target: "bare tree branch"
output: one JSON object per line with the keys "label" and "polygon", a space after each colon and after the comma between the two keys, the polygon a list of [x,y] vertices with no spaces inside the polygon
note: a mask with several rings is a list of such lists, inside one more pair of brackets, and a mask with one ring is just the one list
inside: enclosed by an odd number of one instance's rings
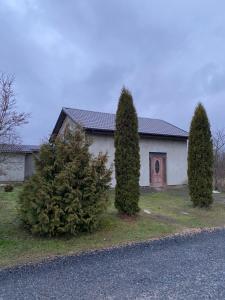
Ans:
{"label": "bare tree branch", "polygon": [[219,189],[221,184],[223,184],[225,177],[225,129],[218,129],[213,136],[214,156],[214,181],[215,189]]}
{"label": "bare tree branch", "polygon": [[14,83],[15,79],[14,76],[7,75],[3,73],[0,76],[0,144],[12,144],[18,142],[19,136],[16,129],[22,125],[28,123],[29,114],[23,112],[19,114],[16,110],[16,100],[14,90]]}
{"label": "bare tree branch", "polygon": [[[27,123],[30,115],[26,113],[22,112],[17,112],[16,101],[14,90],[14,83],[15,79],[14,76],[8,75],[1,73],[0,76],[0,163],[7,163],[7,154],[3,150],[4,146],[1,151],[1,145],[11,145],[20,143],[20,136],[17,131],[20,126]],[[1,172],[1,166],[0,168],[0,174]]]}

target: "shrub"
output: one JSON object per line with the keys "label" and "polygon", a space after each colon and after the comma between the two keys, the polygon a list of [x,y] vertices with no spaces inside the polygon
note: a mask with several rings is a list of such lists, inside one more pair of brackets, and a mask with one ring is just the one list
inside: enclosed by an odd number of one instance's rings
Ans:
{"label": "shrub", "polygon": [[115,173],[116,177],[115,198],[115,206],[119,212],[129,215],[135,215],[139,210],[138,204],[139,198],[139,187],[140,165],[139,145],[138,124],[138,120],[131,93],[127,89],[123,88],[120,97],[116,117],[115,146]]}
{"label": "shrub", "polygon": [[97,157],[93,157],[89,152],[89,143],[83,131],[79,128],[73,132],[67,131],[63,138],[59,137],[41,147],[39,159],[36,162],[36,173],[25,185],[20,197],[20,212],[22,220],[31,231],[33,233],[50,236],[54,236],[67,233],[74,235],[82,231],[92,231],[98,226],[101,214],[105,211],[108,201],[108,190],[110,186],[111,176],[111,169],[106,168],[107,156],[100,153]]}
{"label": "shrub", "polygon": [[12,192],[14,188],[12,184],[8,184],[4,186],[4,191],[7,192]]}
{"label": "shrub", "polygon": [[210,126],[206,112],[202,104],[199,104],[196,108],[191,124],[189,136],[188,161],[188,176],[189,190],[190,196],[194,206],[207,207],[211,204],[213,200],[212,196],[213,178],[213,149],[211,135]]}

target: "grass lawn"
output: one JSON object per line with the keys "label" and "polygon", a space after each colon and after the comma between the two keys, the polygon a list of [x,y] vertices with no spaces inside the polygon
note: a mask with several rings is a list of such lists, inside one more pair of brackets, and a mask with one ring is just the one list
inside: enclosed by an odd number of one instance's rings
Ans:
{"label": "grass lawn", "polygon": [[[121,218],[117,213],[113,205],[113,193],[111,193],[111,201],[112,203],[107,212],[103,217],[99,230],[92,234],[84,234],[77,237],[69,238],[57,238],[51,239],[45,238],[33,237],[23,229],[18,219],[16,207],[17,203],[18,193],[21,187],[16,187],[13,192],[9,193],[0,190],[0,267],[11,266],[17,264],[33,261],[38,261],[46,257],[57,255],[70,254],[86,250],[102,248],[121,244],[132,241],[140,241],[163,236],[173,233],[182,231],[188,228],[219,226],[225,225],[225,197],[222,195],[216,196],[219,198],[214,203],[210,210],[193,208],[190,201],[186,189],[180,189],[154,193],[143,193],[140,199],[140,203],[141,211],[135,219],[125,218]],[[147,214],[144,209],[150,211],[152,214]]]}

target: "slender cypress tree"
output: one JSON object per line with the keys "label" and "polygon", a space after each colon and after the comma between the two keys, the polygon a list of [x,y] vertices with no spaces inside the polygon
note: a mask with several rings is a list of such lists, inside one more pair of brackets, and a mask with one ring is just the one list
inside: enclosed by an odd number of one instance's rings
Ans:
{"label": "slender cypress tree", "polygon": [[115,173],[116,177],[115,200],[115,206],[119,212],[129,215],[135,215],[139,210],[138,204],[139,198],[139,187],[140,165],[139,145],[138,124],[138,120],[131,93],[127,89],[123,88],[120,95],[116,117],[116,128],[114,140],[115,146]]}
{"label": "slender cypress tree", "polygon": [[196,108],[191,124],[189,136],[188,161],[188,172],[189,190],[190,196],[194,206],[203,207],[208,207],[212,204],[213,200],[212,196],[213,178],[213,150],[211,133],[210,126],[206,111],[200,102]]}

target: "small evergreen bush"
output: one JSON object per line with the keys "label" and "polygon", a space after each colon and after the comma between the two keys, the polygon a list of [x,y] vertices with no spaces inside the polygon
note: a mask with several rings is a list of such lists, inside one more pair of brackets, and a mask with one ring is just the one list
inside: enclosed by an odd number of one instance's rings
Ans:
{"label": "small evergreen bush", "polygon": [[188,176],[189,190],[190,196],[194,206],[203,207],[208,207],[212,204],[213,200],[212,196],[213,180],[213,148],[211,135],[210,126],[208,119],[207,114],[202,104],[199,104],[196,108],[191,124],[189,136],[188,159]]}
{"label": "small evergreen bush", "polygon": [[30,230],[34,234],[53,236],[64,234],[70,234],[75,235],[80,232],[85,231],[91,232],[98,226],[101,214],[105,211],[108,201],[108,191],[110,186],[111,176],[111,169],[106,168],[107,156],[100,153],[97,157],[93,157],[89,152],[89,147],[90,143],[82,130],[79,128],[72,132],[67,130],[63,138],[59,137],[41,147],[39,158],[36,162],[36,173],[25,185],[20,197],[20,214],[22,220]]}
{"label": "small evergreen bush", "polygon": [[4,191],[7,192],[12,192],[14,188],[12,184],[8,184],[4,186]]}
{"label": "small evergreen bush", "polygon": [[127,89],[123,88],[120,97],[116,117],[116,128],[114,140],[115,148],[115,173],[116,177],[115,198],[115,206],[119,212],[129,215],[135,215],[139,210],[138,202],[139,200],[139,187],[140,165],[139,143],[138,126],[138,120],[131,93]]}

